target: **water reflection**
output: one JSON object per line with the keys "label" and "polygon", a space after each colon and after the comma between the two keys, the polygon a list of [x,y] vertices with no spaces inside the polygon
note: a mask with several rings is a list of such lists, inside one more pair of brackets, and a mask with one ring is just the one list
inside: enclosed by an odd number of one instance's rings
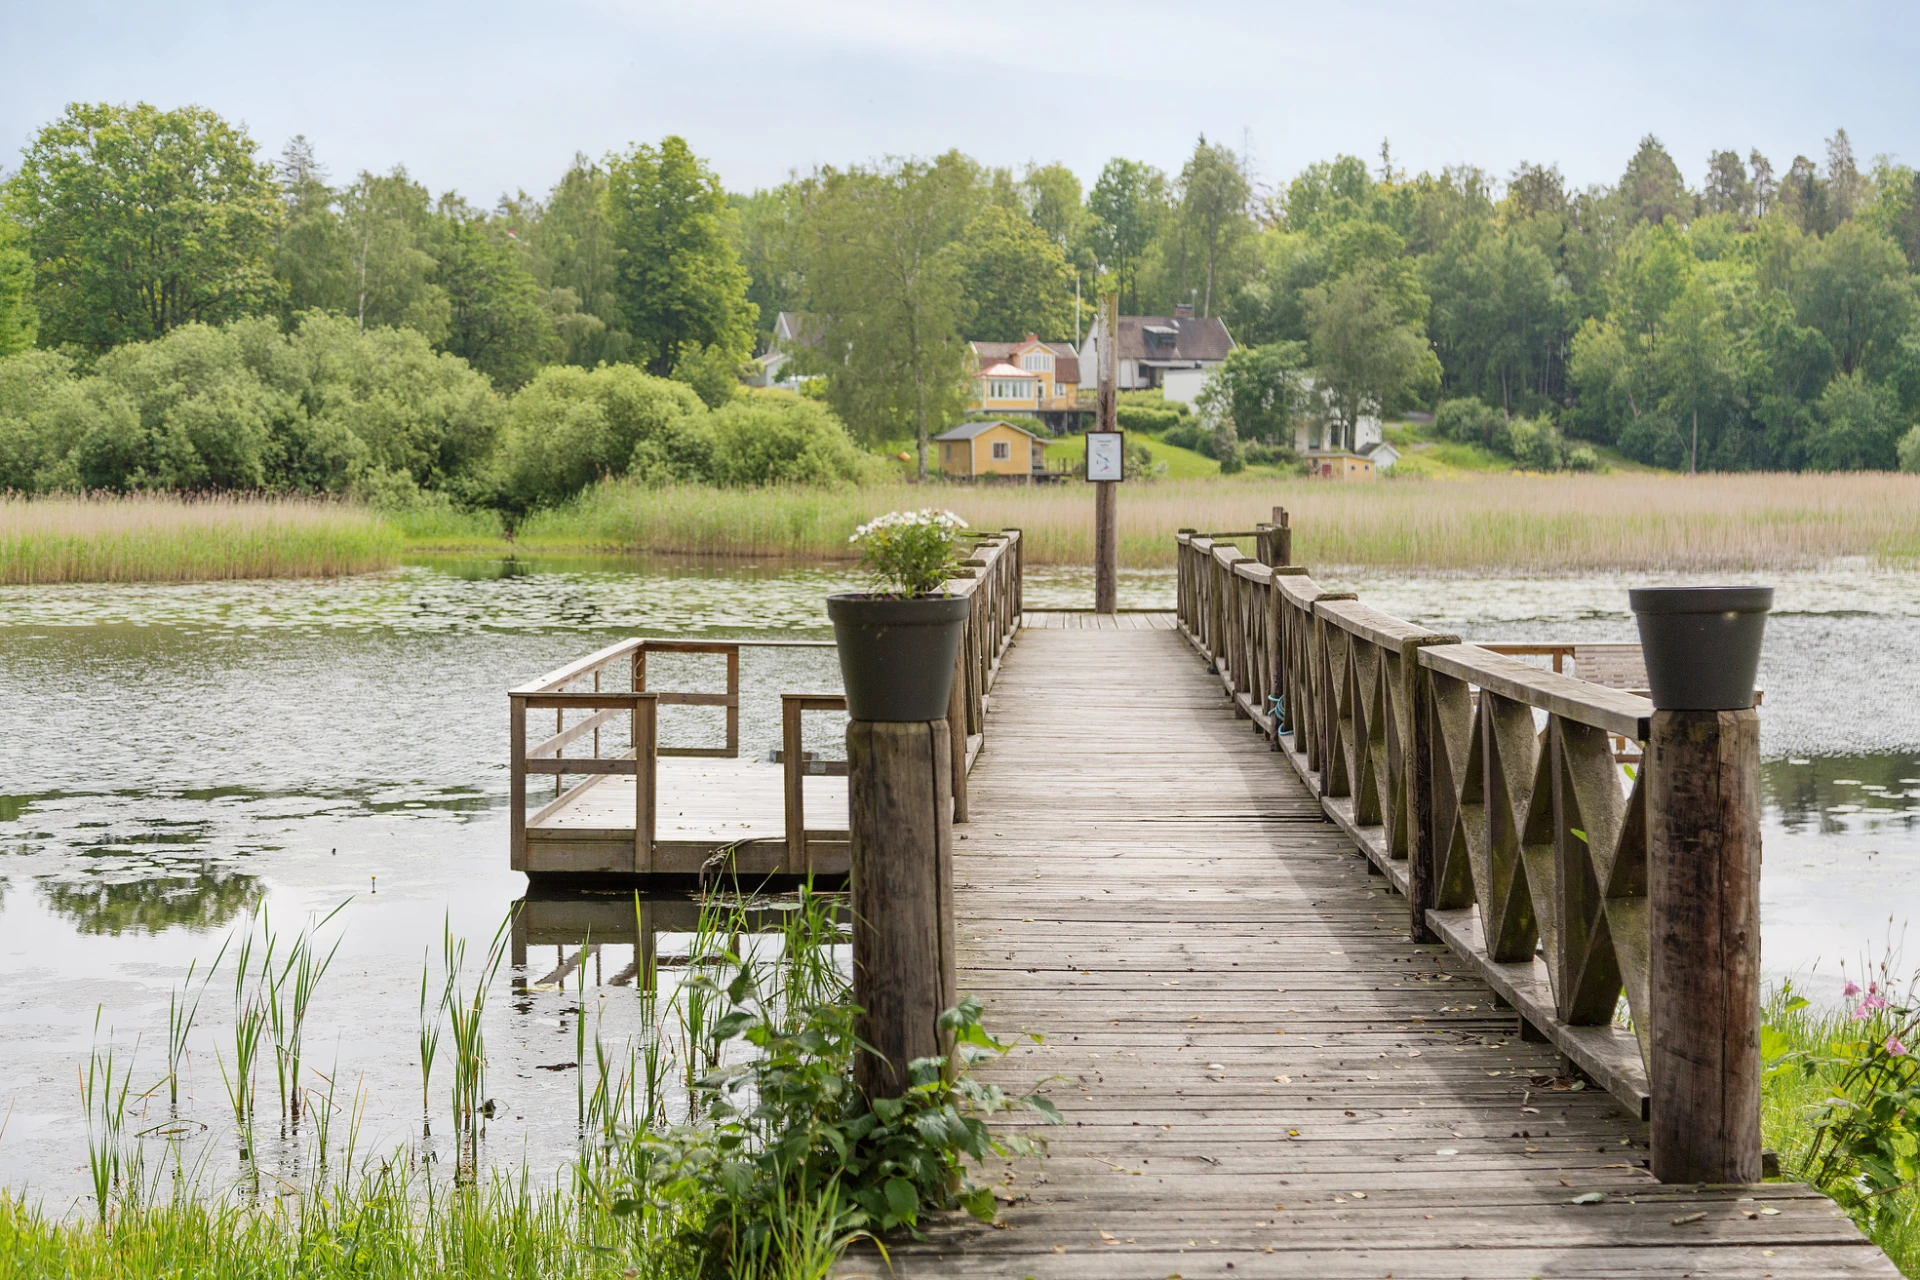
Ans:
{"label": "water reflection", "polygon": [[1920,822],[1920,754],[1886,753],[1856,756],[1775,760],[1763,764],[1763,781],[1767,800],[1783,830],[1796,834],[1812,832],[1830,836],[1886,836],[1910,840]]}
{"label": "water reflection", "polygon": [[154,878],[134,880],[39,880],[36,886],[47,906],[82,934],[118,936],[127,933],[154,935],[173,926],[201,932],[226,926],[245,913],[256,910],[265,898],[265,887],[258,877],[214,868],[205,868],[188,876],[162,872]]}

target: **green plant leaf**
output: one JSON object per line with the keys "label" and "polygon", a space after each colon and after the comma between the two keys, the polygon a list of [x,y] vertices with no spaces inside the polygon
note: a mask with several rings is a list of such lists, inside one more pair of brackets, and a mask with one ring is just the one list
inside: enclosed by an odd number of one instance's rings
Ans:
{"label": "green plant leaf", "polygon": [[995,1216],[994,1198],[990,1187],[976,1186],[968,1189],[960,1197],[960,1203],[972,1217],[982,1222],[991,1222]]}
{"label": "green plant leaf", "polygon": [[904,1178],[894,1177],[885,1182],[883,1190],[887,1206],[893,1218],[903,1223],[913,1221],[919,1204],[918,1192],[913,1183]]}

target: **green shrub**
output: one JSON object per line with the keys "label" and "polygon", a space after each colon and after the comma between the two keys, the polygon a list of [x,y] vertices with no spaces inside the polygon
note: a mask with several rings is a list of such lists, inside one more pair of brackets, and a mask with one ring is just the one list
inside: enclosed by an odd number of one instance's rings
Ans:
{"label": "green shrub", "polygon": [[591,371],[569,366],[549,366],[512,398],[504,446],[496,499],[505,510],[520,511],[565,500],[602,477],[633,473],[651,483],[705,480],[711,465],[713,441],[704,404],[687,385],[649,375],[630,365],[607,365]]}
{"label": "green shrub", "polygon": [[1155,405],[1121,403],[1117,406],[1116,419],[1121,430],[1159,434],[1176,427],[1187,418],[1186,406],[1173,404]]}
{"label": "green shrub", "polygon": [[740,380],[741,365],[728,350],[718,345],[700,346],[696,344],[684,350],[673,364],[671,377],[691,387],[708,407],[718,408],[728,403],[742,390]]}
{"label": "green shrub", "polygon": [[1207,457],[1215,457],[1215,433],[1196,422],[1186,421],[1161,432],[1158,437],[1162,443],[1202,454]]}
{"label": "green shrub", "polygon": [[1239,443],[1240,458],[1245,465],[1258,466],[1290,467],[1299,461],[1299,455],[1295,450],[1285,445],[1252,441]]}
{"label": "green shrub", "polygon": [[125,344],[101,357],[92,371],[82,375],[62,355],[28,351],[0,361],[0,486],[25,491],[175,489],[349,491],[374,469],[422,487],[452,487],[477,474],[495,447],[503,409],[486,378],[455,357],[434,352],[424,337],[409,330],[375,329],[364,332],[342,317],[311,313],[288,335],[269,319],[252,318],[221,327],[185,324],[157,341]]}
{"label": "green shrub", "polygon": [[[1920,425],[1916,425],[1908,430],[1899,441],[1897,447],[1898,466],[1901,471],[1911,473],[1920,472]],[[4,444],[0,444],[0,449],[4,448]]]}
{"label": "green shrub", "polygon": [[1476,444],[1501,454],[1511,456],[1513,447],[1506,415],[1476,398],[1468,397],[1440,402],[1435,414],[1435,430],[1442,438],[1461,443]]}
{"label": "green shrub", "polygon": [[1603,470],[1603,464],[1596,450],[1591,445],[1581,444],[1568,450],[1565,457],[1565,465],[1568,470],[1579,472],[1597,472]]}
{"label": "green shrub", "polygon": [[1529,470],[1547,472],[1560,470],[1564,464],[1564,442],[1558,430],[1552,423],[1542,420],[1538,421],[1515,417],[1508,425],[1509,451],[1519,466]]}
{"label": "green shrub", "polygon": [[822,403],[779,391],[746,392],[711,415],[712,456],[708,479],[713,483],[746,486],[777,484],[821,485],[861,479],[867,468],[866,460],[838,418]]}

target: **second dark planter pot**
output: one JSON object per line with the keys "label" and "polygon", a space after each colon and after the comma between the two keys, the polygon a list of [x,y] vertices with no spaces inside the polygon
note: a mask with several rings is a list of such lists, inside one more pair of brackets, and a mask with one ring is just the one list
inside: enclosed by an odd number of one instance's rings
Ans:
{"label": "second dark planter pot", "polygon": [[971,605],[965,596],[891,598],[851,592],[827,597],[827,611],[834,630],[851,720],[907,722],[941,720],[947,716],[955,660]]}
{"label": "second dark planter pot", "polygon": [[1751,708],[1767,613],[1772,607],[1773,589],[1766,587],[1672,587],[1630,589],[1630,605],[1636,616],[1653,704],[1661,710],[1735,710]]}

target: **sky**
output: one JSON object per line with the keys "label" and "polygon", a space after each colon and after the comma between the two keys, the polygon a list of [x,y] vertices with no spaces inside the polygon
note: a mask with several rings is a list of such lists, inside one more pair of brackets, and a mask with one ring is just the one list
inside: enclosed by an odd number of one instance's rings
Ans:
{"label": "sky", "polygon": [[266,154],[304,133],[336,181],[401,163],[436,192],[452,188],[480,205],[517,190],[543,194],[572,160],[680,133],[734,191],[776,184],[794,170],[959,149],[992,166],[1064,161],[1089,185],[1107,159],[1120,154],[1176,172],[1200,135],[1245,151],[1259,183],[1280,184],[1308,163],[1348,151],[1376,163],[1385,138],[1396,166],[1414,172],[1466,161],[1504,177],[1522,160],[1558,164],[1573,186],[1615,181],[1642,135],[1657,134],[1697,185],[1711,150],[1760,148],[1782,172],[1797,152],[1824,159],[1824,140],[1844,126],[1862,162],[1879,153],[1920,162],[1920,6],[1885,3],[1379,3],[1149,3],[939,4],[908,0],[548,0],[542,4],[309,1],[0,0],[0,168],[17,167],[19,150],[71,100],[199,104],[243,123]]}

